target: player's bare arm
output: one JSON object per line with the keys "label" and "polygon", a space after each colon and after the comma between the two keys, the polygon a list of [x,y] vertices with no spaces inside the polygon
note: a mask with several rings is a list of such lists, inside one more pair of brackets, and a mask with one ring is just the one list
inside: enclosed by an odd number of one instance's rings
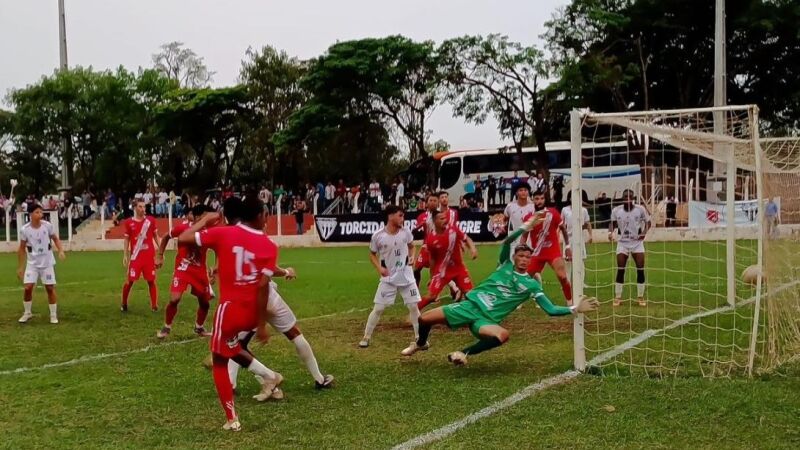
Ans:
{"label": "player's bare arm", "polygon": [[587,241],[590,245],[593,241],[593,230],[591,225],[591,221],[587,221],[583,224],[582,228],[588,232],[588,236],[589,236]]}
{"label": "player's bare arm", "polygon": [[608,237],[609,242],[613,242],[613,234],[616,227],[616,221],[612,220],[609,222]]}
{"label": "player's bare arm", "polygon": [[22,281],[26,263],[26,251],[27,241],[21,239],[19,245],[17,253],[18,259],[17,277]]}
{"label": "player's bare arm", "polygon": [[[153,240],[154,248],[159,248],[160,250],[161,245],[161,241],[165,240],[166,236],[162,237],[156,229],[153,235]],[[156,254],[155,265],[156,269],[160,269],[163,265],[163,254]]]}
{"label": "player's bare arm", "polygon": [[158,251],[156,257],[155,263],[157,268],[160,268],[163,264],[163,259],[170,237],[169,233],[162,237],[158,246]]}
{"label": "player's bare arm", "polygon": [[478,251],[473,240],[468,236],[465,236],[465,238],[464,242],[470,252],[471,257],[473,260],[477,259],[478,255]]}
{"label": "player's bare arm", "polygon": [[188,229],[181,233],[181,234],[178,238],[178,243],[189,244],[195,244],[195,234],[208,226],[212,226],[219,222],[220,218],[220,213],[205,213],[201,219],[196,222]]}
{"label": "player's bare arm", "polygon": [[646,236],[646,235],[651,227],[651,221],[645,221],[644,229],[643,230],[639,236],[639,240],[644,240]]}
{"label": "player's bare arm", "polygon": [[53,244],[57,250],[59,259],[63,261],[66,257],[61,241],[58,235],[54,234],[50,236],[53,243]]}
{"label": "player's bare arm", "polygon": [[370,256],[369,254],[370,261],[374,267],[381,277],[385,277],[389,276],[389,272],[387,268],[383,267],[380,262],[378,254],[370,251]]}
{"label": "player's bare arm", "polygon": [[271,280],[270,276],[262,275],[259,281],[259,287],[257,297],[257,306],[258,304],[257,315],[256,338],[260,343],[265,344],[269,341],[269,334],[266,327],[267,315],[267,308],[269,300],[269,284]]}
{"label": "player's bare arm", "polygon": [[273,272],[273,277],[281,278],[281,277],[287,280],[294,280],[297,276],[294,268],[290,267],[285,268],[277,267]]}
{"label": "player's bare arm", "polygon": [[409,257],[407,263],[409,265],[413,265],[413,264],[416,259],[416,246],[413,241],[408,244],[408,253]]}
{"label": "player's bare arm", "polygon": [[130,247],[129,249],[130,240],[129,236],[126,234],[123,241],[123,266],[128,267],[130,260]]}
{"label": "player's bare arm", "polygon": [[572,250],[570,244],[569,236],[566,225],[563,221],[559,225],[559,229],[562,235],[564,243],[564,256],[567,261],[572,260]]}

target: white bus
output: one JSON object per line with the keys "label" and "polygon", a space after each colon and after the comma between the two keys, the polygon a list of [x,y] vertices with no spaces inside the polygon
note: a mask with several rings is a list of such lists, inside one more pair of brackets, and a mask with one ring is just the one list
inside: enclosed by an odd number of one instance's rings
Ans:
{"label": "white bus", "polygon": [[[513,148],[503,153],[496,149],[440,152],[433,156],[438,162],[438,189],[448,192],[451,199],[457,200],[467,193],[467,185],[478,179],[484,184],[490,177],[508,179],[513,178],[515,170],[520,178],[527,178],[524,168],[523,157],[528,160],[528,166],[535,175],[537,168],[537,147],[526,147],[520,156]],[[609,143],[587,143],[582,145],[582,183],[585,199],[594,200],[603,192],[610,198],[619,198],[625,189],[633,189],[638,195],[642,181],[642,170],[639,164],[631,164],[627,141],[618,141]],[[570,142],[560,141],[546,144],[551,187],[554,179],[563,176],[563,201],[570,189],[571,167],[571,149]]]}

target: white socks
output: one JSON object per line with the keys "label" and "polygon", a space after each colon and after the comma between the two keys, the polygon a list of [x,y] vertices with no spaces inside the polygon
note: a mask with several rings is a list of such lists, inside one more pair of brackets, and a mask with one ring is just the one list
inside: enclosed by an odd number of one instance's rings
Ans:
{"label": "white socks", "polygon": [[50,316],[54,318],[57,317],[57,304],[49,304]]}
{"label": "white socks", "polygon": [[409,318],[413,328],[415,339],[419,338],[419,325],[418,321],[421,314],[417,305],[418,304],[415,303],[406,305],[409,311]]}
{"label": "white socks", "polygon": [[614,290],[615,294],[615,298],[620,299],[622,298],[623,288],[623,284],[621,283],[615,283],[615,288]]}
{"label": "white socks", "polygon": [[310,374],[316,381],[320,383],[324,382],[324,377],[320,371],[312,349],[310,345],[304,336],[301,334],[291,341],[294,343],[299,357],[305,363]]}
{"label": "white socks", "polygon": [[643,283],[638,283],[637,286],[637,296],[638,298],[642,298],[644,297],[645,289],[646,285]]}
{"label": "white socks", "polygon": [[386,306],[381,304],[376,303],[373,309],[368,318],[366,326],[364,335],[368,340],[372,335],[375,328],[378,323],[381,316]]}
{"label": "white socks", "polygon": [[23,301],[24,309],[25,314],[32,314],[32,301]]}
{"label": "white socks", "polygon": [[[253,374],[264,379],[274,379],[276,375],[275,372],[265,366],[260,362],[255,357],[248,368]],[[233,360],[231,358],[228,362],[228,372],[231,383],[234,389],[237,387],[238,372],[241,366]]]}

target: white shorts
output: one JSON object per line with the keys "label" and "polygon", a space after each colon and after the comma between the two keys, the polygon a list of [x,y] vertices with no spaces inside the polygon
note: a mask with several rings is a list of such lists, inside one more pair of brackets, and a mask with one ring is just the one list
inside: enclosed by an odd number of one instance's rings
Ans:
{"label": "white shorts", "polygon": [[271,282],[267,311],[267,322],[276,330],[281,333],[285,333],[292,329],[297,323],[296,316],[277,291],[276,286]]}
{"label": "white shorts", "polygon": [[387,282],[381,281],[375,294],[374,301],[375,304],[390,305],[394,305],[396,297],[399,292],[403,299],[405,304],[414,304],[421,301],[419,290],[415,284],[411,284],[403,286],[396,286]]}
{"label": "white shorts", "polygon": [[24,284],[36,284],[39,279],[41,279],[43,285],[56,285],[56,280],[54,266],[52,266],[45,268],[38,268],[28,265],[25,270],[23,280]]}
{"label": "white shorts", "polygon": [[630,241],[626,242],[618,241],[617,244],[616,254],[623,254],[628,255],[638,253],[645,253],[644,241]]}

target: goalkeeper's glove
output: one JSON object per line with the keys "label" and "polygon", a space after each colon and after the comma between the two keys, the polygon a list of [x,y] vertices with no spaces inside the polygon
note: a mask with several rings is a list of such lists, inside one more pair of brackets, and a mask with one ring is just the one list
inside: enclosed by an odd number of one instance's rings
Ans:
{"label": "goalkeeper's glove", "polygon": [[581,298],[574,307],[573,311],[576,313],[585,313],[597,310],[599,305],[597,298],[582,296]]}

